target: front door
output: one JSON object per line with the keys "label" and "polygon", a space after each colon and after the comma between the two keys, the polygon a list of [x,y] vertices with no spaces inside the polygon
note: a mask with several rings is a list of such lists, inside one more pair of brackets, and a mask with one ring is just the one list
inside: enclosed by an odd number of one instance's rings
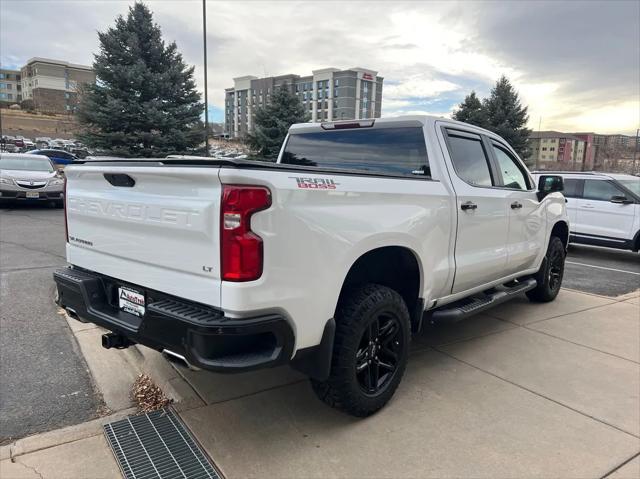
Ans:
{"label": "front door", "polygon": [[623,204],[610,202],[613,196],[624,196],[628,194],[622,190],[610,179],[593,179],[585,179],[583,194],[578,206],[575,234],[585,240],[603,239],[623,242],[631,238],[635,212],[634,204]]}
{"label": "front door", "polygon": [[545,239],[546,229],[546,221],[544,213],[544,208],[537,197],[536,188],[524,165],[506,145],[496,140],[491,140],[491,149],[498,174],[499,186],[505,193],[505,198],[509,214],[509,226],[507,244],[507,261],[506,274],[516,274],[536,267],[542,251],[546,251]]}
{"label": "front door", "polygon": [[460,128],[451,126],[442,128],[438,133],[442,135],[448,151],[447,166],[456,195],[457,219],[457,233],[455,249],[455,258],[456,272],[451,294],[468,290],[494,281],[504,276],[507,259],[508,212],[505,200],[505,192],[496,188],[497,182],[490,166],[487,145],[480,135]]}

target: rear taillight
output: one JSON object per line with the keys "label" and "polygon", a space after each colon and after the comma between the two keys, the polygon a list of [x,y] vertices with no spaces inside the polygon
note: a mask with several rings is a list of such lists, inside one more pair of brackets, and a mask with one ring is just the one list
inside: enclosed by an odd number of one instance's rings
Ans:
{"label": "rear taillight", "polygon": [[63,195],[64,195],[63,199],[64,213],[65,235],[67,244],[69,241],[68,227],[67,210],[67,179],[65,175],[64,182]]}
{"label": "rear taillight", "polygon": [[234,185],[223,185],[221,207],[221,275],[223,280],[240,282],[256,280],[261,276],[263,267],[263,246],[262,239],[251,230],[251,217],[254,213],[268,208],[271,204],[271,195],[268,188],[260,186]]}

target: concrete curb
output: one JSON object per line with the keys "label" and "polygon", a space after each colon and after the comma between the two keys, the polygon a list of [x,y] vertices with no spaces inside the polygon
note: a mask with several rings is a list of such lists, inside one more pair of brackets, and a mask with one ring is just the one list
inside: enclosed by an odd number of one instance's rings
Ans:
{"label": "concrete curb", "polygon": [[139,374],[145,374],[151,378],[153,382],[161,388],[167,396],[174,401],[178,410],[197,407],[205,404],[193,389],[170,363],[158,352],[143,346],[136,345],[123,350],[105,350],[101,345],[100,337],[106,330],[90,323],[83,323],[71,318],[66,313],[60,312],[65,318],[81,350],[97,388],[102,393],[106,407],[112,411],[120,411],[134,406],[130,394],[132,385]]}
{"label": "concrete curb", "polygon": [[102,433],[102,428],[104,424],[115,421],[136,413],[136,408],[128,408],[107,416],[102,417],[83,423],[26,437],[4,446],[0,447],[0,460],[4,460],[13,458],[41,450],[76,441],[88,438]]}
{"label": "concrete curb", "polygon": [[106,350],[101,347],[100,337],[105,330],[92,324],[80,322],[71,318],[66,313],[61,312],[81,350],[97,389],[103,396],[106,405],[113,413],[87,422],[25,437],[0,447],[0,460],[11,459],[38,451],[78,441],[102,434],[103,425],[137,413],[130,396],[131,387],[138,374],[146,374],[160,387],[169,398],[173,400],[178,411],[192,409],[206,404],[173,366],[158,352],[145,347],[136,345],[123,350]]}
{"label": "concrete curb", "polygon": [[640,296],[640,289],[623,295],[615,296],[609,296],[588,292],[570,288],[562,287],[562,289],[568,291],[576,293],[583,294],[600,298],[607,299],[614,301],[624,301],[629,299],[633,299]]}
{"label": "concrete curb", "polygon": [[640,297],[640,289],[633,292],[628,293],[620,296],[615,297],[616,300],[621,301],[627,301],[631,299],[635,299]]}

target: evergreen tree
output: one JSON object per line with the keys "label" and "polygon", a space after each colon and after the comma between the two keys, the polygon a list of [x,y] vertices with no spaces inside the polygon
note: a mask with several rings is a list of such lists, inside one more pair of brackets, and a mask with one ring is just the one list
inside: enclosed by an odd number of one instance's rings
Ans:
{"label": "evergreen tree", "polygon": [[120,16],[116,19],[115,26],[104,32],[99,32],[100,49],[93,64],[97,79],[95,84],[88,85],[81,93],[78,117],[85,130],[81,137],[87,145],[125,156],[158,156],[196,146],[204,140],[203,127],[200,118],[203,108],[193,77],[194,68],[186,65],[174,42],[167,45],[163,41],[160,28],[153,21],[151,11],[142,3],[135,3],[129,10],[127,18]]}
{"label": "evergreen tree", "polygon": [[253,133],[248,135],[247,139],[250,147],[259,152],[264,158],[276,158],[290,126],[295,123],[309,122],[309,114],[297,96],[291,92],[286,84],[274,90],[271,100],[266,106],[258,108],[255,114]]}
{"label": "evergreen tree", "polygon": [[476,95],[475,91],[473,91],[468,95],[466,96],[463,102],[459,104],[458,109],[453,114],[453,119],[464,122],[484,128],[488,128],[488,122],[487,113],[481,101]]}
{"label": "evergreen tree", "polygon": [[527,159],[530,153],[527,143],[531,130],[525,127],[529,119],[527,111],[529,109],[521,104],[518,94],[513,87],[507,78],[503,75],[497,82],[491,93],[490,97],[482,104],[488,118],[488,124],[487,129],[499,135],[509,143],[522,159]]}

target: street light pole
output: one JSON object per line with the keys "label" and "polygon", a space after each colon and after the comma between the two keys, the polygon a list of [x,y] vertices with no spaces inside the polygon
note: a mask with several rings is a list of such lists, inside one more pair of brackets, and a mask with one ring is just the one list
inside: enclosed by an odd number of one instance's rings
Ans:
{"label": "street light pole", "polygon": [[635,144],[633,160],[633,169],[632,173],[635,174],[640,174],[640,171],[637,166],[637,158],[640,145],[639,141],[640,135],[640,129],[636,130]]}
{"label": "street light pole", "polygon": [[205,156],[209,156],[209,149],[208,142],[209,138],[208,125],[208,91],[207,68],[207,39],[206,16],[206,0],[202,0],[203,12],[203,35],[204,57],[204,92],[205,114]]}
{"label": "street light pole", "polygon": [[535,159],[535,168],[537,172],[539,169],[539,160],[541,148],[541,144],[542,142],[540,134],[542,117],[541,115],[539,119],[538,132],[538,147],[539,149]]}

